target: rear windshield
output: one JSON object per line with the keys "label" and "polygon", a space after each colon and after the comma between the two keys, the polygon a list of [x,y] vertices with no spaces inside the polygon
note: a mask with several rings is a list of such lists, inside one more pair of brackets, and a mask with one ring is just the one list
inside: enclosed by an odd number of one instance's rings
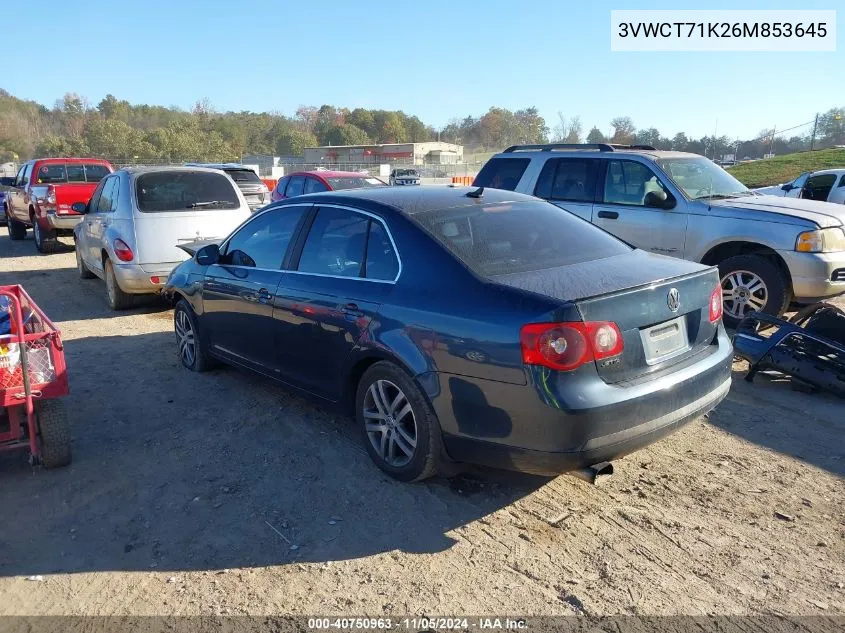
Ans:
{"label": "rear windshield", "polygon": [[236,183],[254,183],[261,184],[261,180],[255,172],[249,169],[227,169],[226,172]]}
{"label": "rear windshield", "polygon": [[527,158],[493,158],[487,162],[475,178],[474,186],[495,188],[514,191],[531,160]]}
{"label": "rear windshield", "polygon": [[633,249],[616,238],[576,216],[553,205],[538,200],[487,204],[420,213],[410,216],[472,270],[483,277],[538,270],[604,258],[628,252]]}
{"label": "rear windshield", "polygon": [[53,163],[41,165],[36,173],[35,180],[35,184],[76,183],[97,183],[110,173],[109,169],[105,165],[95,164],[72,163],[70,164],[57,164]]}
{"label": "rear windshield", "polygon": [[137,178],[136,188],[139,210],[143,212],[153,212],[187,210],[220,209],[237,209],[240,203],[231,180],[221,174],[206,172],[172,171],[143,174]]}
{"label": "rear windshield", "polygon": [[358,177],[330,177],[326,179],[333,190],[338,190],[386,186],[384,182],[376,178],[364,176]]}

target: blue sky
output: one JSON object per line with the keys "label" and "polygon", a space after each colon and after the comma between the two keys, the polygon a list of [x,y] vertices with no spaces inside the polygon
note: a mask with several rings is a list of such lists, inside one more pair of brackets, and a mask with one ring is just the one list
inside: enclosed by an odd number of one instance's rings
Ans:
{"label": "blue sky", "polygon": [[[610,9],[650,8],[836,9],[837,2],[794,1],[742,2],[583,2],[507,0],[451,1],[438,0],[345,2],[338,0],[303,2],[148,0],[141,2],[44,0],[36,5],[41,16],[30,28],[3,28],[0,37],[8,65],[0,85],[14,95],[50,105],[65,92],[78,92],[95,105],[107,92],[131,102],[186,107],[207,96],[216,110],[276,111],[292,115],[299,104],[401,109],[439,127],[451,118],[483,114],[492,104],[512,109],[536,105],[552,128],[559,112],[580,116],[586,130],[595,124],[607,132],[612,117],[629,115],[637,127],[656,127],[668,136],[682,130],[695,136],[713,133],[718,118],[718,133],[748,138],[764,128],[783,128],[813,119],[814,113],[845,105],[845,46],[840,35],[836,53],[638,53],[609,51]],[[31,71],[15,72],[22,57],[33,60]],[[842,32],[844,10],[839,10],[837,30]]]}

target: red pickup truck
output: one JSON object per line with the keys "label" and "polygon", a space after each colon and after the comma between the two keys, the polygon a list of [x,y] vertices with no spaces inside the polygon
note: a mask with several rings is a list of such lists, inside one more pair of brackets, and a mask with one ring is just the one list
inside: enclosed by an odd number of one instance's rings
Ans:
{"label": "red pickup truck", "polygon": [[72,210],[71,205],[76,202],[87,202],[96,188],[100,180],[114,171],[112,165],[104,160],[80,158],[48,158],[30,160],[23,164],[17,174],[11,188],[6,193],[3,208],[11,240],[25,240],[27,228],[32,227],[36,248],[41,253],[51,252],[55,248],[58,235],[72,235],[74,226],[84,217]]}

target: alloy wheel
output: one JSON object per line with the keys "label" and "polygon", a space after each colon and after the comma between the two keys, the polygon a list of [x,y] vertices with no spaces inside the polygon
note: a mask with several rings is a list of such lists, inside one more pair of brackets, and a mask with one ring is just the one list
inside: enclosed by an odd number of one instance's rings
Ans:
{"label": "alloy wheel", "polygon": [[732,271],[723,277],[721,281],[724,311],[728,315],[737,319],[741,319],[755,311],[762,311],[768,302],[769,294],[766,284],[756,273],[745,270]]}
{"label": "alloy wheel", "polygon": [[417,430],[416,419],[411,405],[403,391],[395,384],[387,380],[377,380],[369,386],[364,399],[363,414],[367,435],[372,445],[380,457],[392,467],[400,468],[406,465],[413,459],[417,445]]}
{"label": "alloy wheel", "polygon": [[179,310],[176,315],[175,324],[175,329],[179,350],[180,357],[184,364],[189,367],[193,365],[196,357],[196,341],[190,317],[184,310]]}

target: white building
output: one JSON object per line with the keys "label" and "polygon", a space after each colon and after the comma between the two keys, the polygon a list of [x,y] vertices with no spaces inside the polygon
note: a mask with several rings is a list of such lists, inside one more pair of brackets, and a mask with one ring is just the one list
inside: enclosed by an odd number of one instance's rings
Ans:
{"label": "white building", "polygon": [[305,164],[388,164],[392,163],[421,165],[426,164],[453,164],[463,162],[463,146],[449,143],[436,142],[383,144],[344,146],[326,146],[304,149],[304,160]]}

